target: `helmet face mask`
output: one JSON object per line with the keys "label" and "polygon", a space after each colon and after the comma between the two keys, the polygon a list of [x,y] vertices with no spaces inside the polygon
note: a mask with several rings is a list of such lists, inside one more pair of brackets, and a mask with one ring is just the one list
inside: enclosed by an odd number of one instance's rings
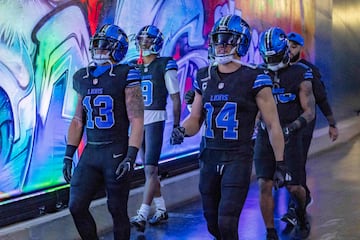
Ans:
{"label": "helmet face mask", "polygon": [[[239,16],[235,15],[230,15],[220,18],[214,25],[210,34],[209,55],[209,59],[215,59],[216,62],[223,64],[231,62],[235,54],[239,56],[245,56],[248,50],[251,40],[251,34],[249,25]],[[228,50],[224,53],[225,52],[220,53],[218,50],[219,45]],[[232,45],[231,49],[227,48]]]}
{"label": "helmet face mask", "polygon": [[263,58],[265,63],[270,65],[274,65],[278,64],[283,61],[286,50],[284,50],[279,53],[277,53],[269,51],[264,54]]}
{"label": "helmet face mask", "polygon": [[100,50],[107,50],[111,51],[116,43],[114,40],[103,38],[97,38],[92,41],[92,48]]}
{"label": "helmet face mask", "polygon": [[121,61],[125,56],[127,52],[128,48],[128,40],[127,36],[123,30],[119,27],[115,25],[110,24],[106,24],[100,28],[94,35],[90,42],[90,46],[89,48],[91,52],[92,58],[97,64],[103,64],[106,62],[113,62],[117,63]]}
{"label": "helmet face mask", "polygon": [[215,46],[218,45],[230,45],[235,46],[240,43],[239,42],[240,37],[241,36],[230,33],[223,33],[219,32],[221,33],[216,33],[212,35],[212,41]]}
{"label": "helmet face mask", "polygon": [[141,28],[136,37],[136,42],[135,42],[137,50],[140,51],[141,48],[142,54],[143,56],[147,56],[153,54],[159,54],[162,48],[164,40],[163,35],[157,27],[152,25],[148,25]]}

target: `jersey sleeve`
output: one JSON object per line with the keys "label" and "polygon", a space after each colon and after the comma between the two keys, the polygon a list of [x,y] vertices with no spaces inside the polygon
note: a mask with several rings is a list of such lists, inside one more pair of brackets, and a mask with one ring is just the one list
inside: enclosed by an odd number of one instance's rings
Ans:
{"label": "jersey sleeve", "polygon": [[315,77],[312,82],[313,84],[313,91],[316,103],[319,107],[324,116],[329,116],[333,115],[333,113],[327,97],[327,94],[325,86],[323,82],[319,78]]}
{"label": "jersey sleeve", "polygon": [[211,71],[212,67],[211,66],[207,66],[207,67],[200,68],[196,74],[196,77],[194,81],[193,82],[193,89],[198,93],[201,95],[202,95],[202,87],[207,84],[207,80],[208,81],[210,77],[209,75]]}
{"label": "jersey sleeve", "polygon": [[306,70],[303,75],[304,80],[313,81],[314,77],[312,70],[309,66],[307,69],[306,67]]}
{"label": "jersey sleeve", "polygon": [[177,64],[175,60],[171,58],[170,57],[167,63],[165,68],[165,72],[169,71],[170,70],[176,70],[177,72],[178,68]]}
{"label": "jersey sleeve", "polygon": [[257,75],[252,88],[255,92],[255,95],[261,90],[266,87],[272,87],[272,82],[271,78],[268,74],[262,73],[261,73]]}
{"label": "jersey sleeve", "polygon": [[131,67],[128,72],[127,79],[126,78],[127,83],[126,86],[129,87],[139,86],[140,84],[141,78],[141,74],[139,70]]}

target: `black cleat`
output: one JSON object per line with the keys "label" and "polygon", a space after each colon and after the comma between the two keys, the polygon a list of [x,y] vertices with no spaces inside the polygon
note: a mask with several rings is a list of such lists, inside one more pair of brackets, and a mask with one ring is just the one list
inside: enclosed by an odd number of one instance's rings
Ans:
{"label": "black cleat", "polygon": [[307,214],[304,214],[304,216],[300,218],[299,216],[299,220],[297,226],[296,224],[295,233],[295,239],[306,239],[309,237],[310,233],[310,231],[311,227],[307,217]]}
{"label": "black cleat", "polygon": [[288,225],[293,227],[296,226],[298,221],[297,222],[297,217],[296,212],[294,208],[289,208],[287,213],[285,214],[281,217],[281,221],[282,221],[288,224]]}

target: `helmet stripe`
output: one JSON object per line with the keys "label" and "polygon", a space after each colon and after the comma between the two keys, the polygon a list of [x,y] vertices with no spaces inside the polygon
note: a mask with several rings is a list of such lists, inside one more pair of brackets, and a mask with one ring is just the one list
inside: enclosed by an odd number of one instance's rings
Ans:
{"label": "helmet stripe", "polygon": [[223,27],[227,27],[229,22],[230,22],[232,16],[230,15],[225,17],[220,21],[220,22],[219,26]]}

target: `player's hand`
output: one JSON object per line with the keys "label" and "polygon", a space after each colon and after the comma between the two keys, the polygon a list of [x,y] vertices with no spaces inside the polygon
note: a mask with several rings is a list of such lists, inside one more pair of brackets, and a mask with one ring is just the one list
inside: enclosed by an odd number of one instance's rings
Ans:
{"label": "player's hand", "polygon": [[63,176],[66,182],[69,183],[70,183],[72,175],[72,163],[73,161],[67,158],[64,158],[63,165]]}
{"label": "player's hand", "polygon": [[186,92],[185,95],[184,100],[185,98],[185,102],[187,105],[191,105],[193,103],[195,96],[195,92],[194,90],[190,90]]}
{"label": "player's hand", "polygon": [[171,145],[181,144],[184,140],[185,132],[185,128],[183,127],[178,126],[174,128],[171,135],[170,142]]}
{"label": "player's hand", "polygon": [[118,180],[124,176],[125,176],[130,172],[134,169],[133,168],[132,159],[128,157],[125,157],[119,164],[117,168],[115,173],[117,177],[116,176],[116,180]]}
{"label": "player's hand", "polygon": [[290,174],[284,161],[277,161],[276,163],[276,167],[275,172],[273,177],[274,185],[274,186],[276,190],[284,186],[290,181],[292,180],[291,174]]}
{"label": "player's hand", "polygon": [[338,136],[339,135],[338,130],[336,126],[329,126],[329,136],[331,141],[333,141],[337,140]]}
{"label": "player's hand", "polygon": [[290,126],[287,126],[283,128],[283,130],[284,140],[285,144],[289,142],[291,135],[293,134],[295,130]]}

